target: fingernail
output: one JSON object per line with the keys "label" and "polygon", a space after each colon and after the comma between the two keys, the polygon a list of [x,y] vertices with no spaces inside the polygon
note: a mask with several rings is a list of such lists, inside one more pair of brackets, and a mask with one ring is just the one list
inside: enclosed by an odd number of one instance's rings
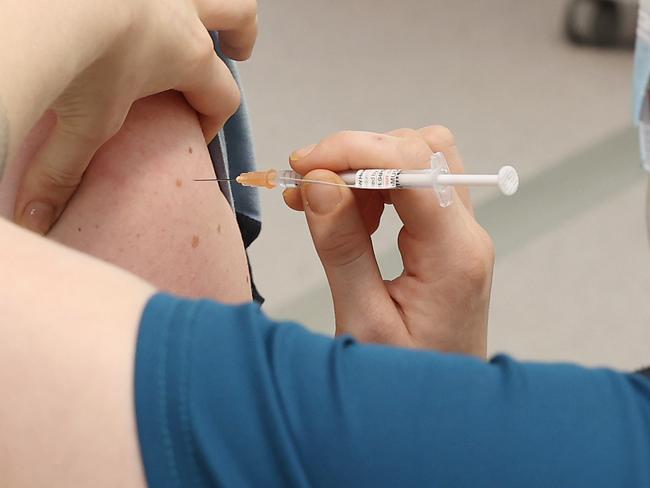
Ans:
{"label": "fingernail", "polygon": [[42,202],[35,201],[30,203],[26,206],[19,224],[28,229],[43,235],[47,233],[54,219],[54,209],[52,205]]}
{"label": "fingernail", "polygon": [[305,147],[297,150],[293,152],[289,158],[291,162],[295,162],[307,156],[313,151],[316,146],[316,144],[312,144],[310,145]]}
{"label": "fingernail", "polygon": [[320,215],[325,215],[331,213],[339,204],[341,202],[342,196],[340,188],[336,186],[316,184],[311,183],[305,186],[305,194],[306,202],[311,211]]}

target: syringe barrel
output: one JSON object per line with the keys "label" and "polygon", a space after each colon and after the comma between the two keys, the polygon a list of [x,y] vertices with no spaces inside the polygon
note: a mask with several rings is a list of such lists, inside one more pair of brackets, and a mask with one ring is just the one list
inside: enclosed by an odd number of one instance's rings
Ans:
{"label": "syringe barrel", "polygon": [[277,170],[275,178],[277,185],[284,189],[289,188],[296,188],[300,186],[300,181],[303,178],[303,176],[292,170]]}
{"label": "syringe barrel", "polygon": [[432,188],[434,176],[431,170],[404,170],[399,173],[397,181],[398,181],[398,188]]}
{"label": "syringe barrel", "polygon": [[[298,188],[301,184],[303,176],[292,170],[278,170],[275,177],[275,181],[277,185],[283,188]],[[340,173],[337,176],[341,177],[346,184],[354,185],[356,172],[354,171],[350,171],[346,172]]]}

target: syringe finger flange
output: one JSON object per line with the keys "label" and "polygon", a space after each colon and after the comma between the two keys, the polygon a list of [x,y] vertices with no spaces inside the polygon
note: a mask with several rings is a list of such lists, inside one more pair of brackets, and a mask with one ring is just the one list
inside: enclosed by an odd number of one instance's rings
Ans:
{"label": "syringe finger flange", "polygon": [[451,186],[441,181],[440,178],[450,173],[449,167],[445,155],[441,152],[435,152],[431,157],[430,163],[432,174],[432,186],[438,198],[440,206],[444,208],[450,206],[453,202],[453,191]]}

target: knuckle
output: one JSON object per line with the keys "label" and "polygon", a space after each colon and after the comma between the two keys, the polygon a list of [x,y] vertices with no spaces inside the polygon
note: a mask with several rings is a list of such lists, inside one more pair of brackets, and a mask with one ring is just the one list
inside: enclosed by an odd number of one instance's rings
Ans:
{"label": "knuckle", "polygon": [[427,166],[431,156],[431,151],[428,145],[420,138],[415,138],[407,137],[401,139],[399,142],[399,148],[403,162],[401,163],[406,167],[425,167]]}
{"label": "knuckle", "polygon": [[112,109],[108,111],[98,129],[97,138],[96,142],[97,142],[101,145],[109,139],[116,135],[122,127],[126,118],[127,111],[123,110]]}
{"label": "knuckle", "polygon": [[318,253],[324,263],[338,268],[347,267],[359,261],[363,256],[366,251],[367,246],[357,231],[353,231],[337,230],[332,233],[318,245]]}
{"label": "knuckle", "polygon": [[[76,128],[68,128],[68,137],[71,139],[79,139],[84,146],[90,149],[94,150],[118,133],[125,121],[128,108],[124,109],[119,108],[107,102],[99,105],[96,110],[83,125]],[[116,96],[111,99],[119,98]]]}
{"label": "knuckle", "polygon": [[211,37],[202,24],[201,24],[189,32],[188,48],[183,52],[183,56],[189,57],[189,64],[195,67],[203,65],[206,62],[211,60],[215,54],[214,49],[214,44]]}
{"label": "knuckle", "polygon": [[382,145],[385,147],[390,147],[390,146],[395,144],[395,138],[390,136],[386,134],[377,133],[372,135],[372,140],[375,145]]}
{"label": "knuckle", "polygon": [[349,130],[344,130],[332,134],[326,137],[317,144],[321,147],[336,149],[340,154],[346,154],[355,148],[357,144],[357,132]]}
{"label": "knuckle", "polygon": [[51,164],[47,164],[40,176],[40,182],[42,186],[47,189],[68,190],[74,190],[80,183],[82,174],[71,167],[62,167]]}
{"label": "knuckle", "polygon": [[445,147],[451,147],[456,145],[454,133],[448,128],[441,125],[434,125],[423,128],[419,131],[428,143],[435,146]]}
{"label": "knuckle", "polygon": [[411,128],[409,128],[403,127],[405,128],[400,128],[390,132],[389,134],[391,134],[395,135],[399,137],[419,137],[419,133],[415,130]]}
{"label": "knuckle", "polygon": [[357,137],[357,132],[349,130],[344,131],[340,131],[327,138],[326,141],[337,145],[341,145],[345,147],[348,147],[354,143]]}
{"label": "knuckle", "polygon": [[[104,117],[94,116],[75,121],[71,123],[67,121],[64,123],[60,123],[58,135],[69,144],[74,144],[79,148],[96,148],[102,145],[107,140],[106,133],[107,131],[105,127],[106,123]],[[56,169],[52,167],[53,171]]]}

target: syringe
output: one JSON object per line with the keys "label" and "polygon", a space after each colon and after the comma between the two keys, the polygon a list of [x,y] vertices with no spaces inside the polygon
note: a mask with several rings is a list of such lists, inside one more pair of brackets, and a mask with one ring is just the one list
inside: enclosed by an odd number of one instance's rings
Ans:
{"label": "syringe", "polygon": [[358,189],[378,190],[416,188],[428,188],[436,191],[441,207],[448,207],[452,201],[451,186],[498,186],[503,194],[509,196],[515,194],[519,185],[519,180],[517,172],[512,166],[503,166],[496,175],[450,174],[444,153],[437,152],[432,155],[429,169],[363,169],[338,173],[339,177],[343,180],[344,184],[307,179],[293,170],[272,170],[243,173],[236,178],[237,183],[246,186],[272,189],[277,187],[284,188],[297,188],[303,183],[323,184],[348,187]]}

